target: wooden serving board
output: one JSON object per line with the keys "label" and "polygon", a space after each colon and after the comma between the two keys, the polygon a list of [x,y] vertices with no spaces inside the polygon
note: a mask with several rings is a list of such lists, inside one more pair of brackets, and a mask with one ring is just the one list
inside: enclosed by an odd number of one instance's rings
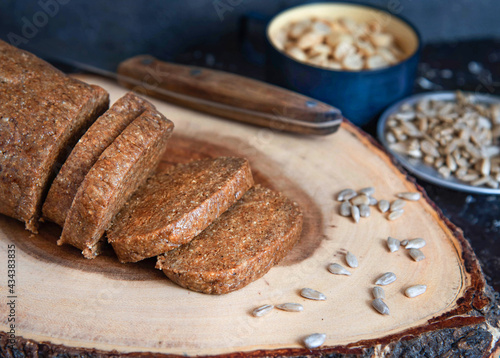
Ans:
{"label": "wooden serving board", "polygon": [[[227,121],[157,101],[151,100],[176,126],[162,165],[167,166],[197,158],[226,155],[242,156],[249,159],[257,182],[281,191],[301,205],[305,219],[301,240],[286,259],[261,279],[238,291],[223,296],[213,296],[192,292],[175,285],[154,267],[154,258],[135,264],[120,264],[111,250],[93,260],[85,260],[78,250],[68,246],[58,247],[56,242],[61,230],[53,224],[42,224],[39,236],[28,233],[20,222],[0,215],[1,298],[9,295],[6,285],[7,269],[4,263],[9,245],[16,245],[16,349],[26,352],[39,351],[107,356],[109,351],[121,353],[145,352],[181,355],[223,355],[241,352],[251,355],[299,355],[332,353],[378,355],[434,340],[449,331],[448,340],[441,338],[441,344],[455,344],[463,337],[485,332],[475,345],[470,340],[452,349],[476,350],[481,355],[493,352],[500,333],[491,323],[490,300],[476,259],[460,230],[447,221],[426,196],[418,202],[407,204],[402,218],[392,222],[373,207],[371,216],[356,224],[350,219],[338,215],[339,205],[333,198],[342,189],[375,186],[375,198],[395,200],[395,193],[420,190],[371,139],[346,121],[335,135],[323,137],[297,136]],[[388,270],[397,274],[397,282],[385,287],[390,316],[381,316],[371,306],[371,290],[377,277]],[[426,238],[425,261],[414,262],[403,248],[392,255],[385,246],[388,235],[399,239]],[[291,313],[275,310],[265,317],[255,318],[250,313],[257,305],[296,302],[303,304],[305,312]],[[359,259],[359,268],[351,269],[352,276],[334,276],[327,271],[327,265],[334,262],[344,264],[344,253],[352,251]],[[323,350],[308,351],[303,347],[302,338],[315,332],[328,334]],[[99,84],[110,92],[112,102],[127,92],[112,82],[97,77],[79,76],[88,82]],[[1,347],[5,349],[9,327],[7,320],[8,307],[2,303],[0,310]],[[327,295],[327,301],[311,301],[298,296],[302,287],[314,288]],[[429,287],[424,295],[411,299],[403,295],[405,288],[415,284],[425,284]]]}

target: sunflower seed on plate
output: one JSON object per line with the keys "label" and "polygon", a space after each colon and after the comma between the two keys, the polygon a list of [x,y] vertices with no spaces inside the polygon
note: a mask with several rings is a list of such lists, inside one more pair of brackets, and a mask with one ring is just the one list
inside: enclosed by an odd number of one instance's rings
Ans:
{"label": "sunflower seed on plate", "polygon": [[362,205],[359,205],[360,216],[364,218],[369,217],[370,215],[370,208],[369,206],[365,204],[360,204]]}
{"label": "sunflower seed on plate", "polygon": [[315,333],[308,336],[304,339],[304,345],[308,348],[310,349],[317,348],[323,345],[326,339],[326,334],[319,333]]}
{"label": "sunflower seed on plate", "polygon": [[374,299],[385,299],[385,292],[382,287],[376,286],[375,286],[372,291]]}
{"label": "sunflower seed on plate", "polygon": [[337,195],[337,199],[338,201],[342,201],[349,200],[357,195],[357,193],[352,189],[348,188],[343,190]]}
{"label": "sunflower seed on plate", "polygon": [[348,265],[352,268],[357,268],[358,266],[358,261],[356,256],[350,252],[347,252],[345,258]]}
{"label": "sunflower seed on plate", "polygon": [[358,207],[354,205],[354,206],[351,207],[351,215],[355,222],[358,223],[360,219],[360,211]]}
{"label": "sunflower seed on plate", "polygon": [[421,194],[418,192],[404,192],[402,193],[397,194],[397,195],[399,198],[410,201],[417,201],[421,198]]}
{"label": "sunflower seed on plate", "polygon": [[405,295],[410,298],[413,298],[418,296],[426,292],[427,287],[428,286],[424,285],[419,284],[421,285],[416,285],[409,287],[405,290]]}
{"label": "sunflower seed on plate", "polygon": [[409,240],[403,240],[402,242],[401,240],[401,245],[405,247],[406,247],[407,243],[408,245]]}
{"label": "sunflower seed on plate", "polygon": [[382,275],[376,280],[375,285],[378,285],[383,286],[388,285],[396,281],[396,276],[395,274],[391,272],[387,272]]}
{"label": "sunflower seed on plate", "polygon": [[416,238],[408,241],[407,245],[405,245],[405,248],[408,249],[419,249],[425,246],[426,245],[426,241],[424,239],[420,238]]}
{"label": "sunflower seed on plate", "polygon": [[401,244],[400,241],[394,238],[390,237],[388,237],[387,241],[387,245],[391,253],[399,250]]}
{"label": "sunflower seed on plate", "polygon": [[390,211],[393,212],[398,210],[403,209],[403,208],[406,204],[407,203],[403,200],[401,199],[397,199],[393,201],[390,206]]}
{"label": "sunflower seed on plate", "polygon": [[375,192],[375,188],[373,187],[368,187],[364,188],[360,190],[359,191],[360,194],[365,194],[363,195],[369,196],[373,195]]}
{"label": "sunflower seed on plate", "polygon": [[367,195],[361,194],[351,199],[351,203],[354,205],[363,205],[361,204],[369,205],[370,201],[370,200]]}
{"label": "sunflower seed on plate", "polygon": [[389,214],[388,219],[392,221],[397,219],[403,215],[404,211],[403,209],[400,209],[398,210],[393,211]]}
{"label": "sunflower seed on plate", "polygon": [[373,308],[383,315],[389,315],[390,313],[388,306],[385,303],[381,298],[377,298],[373,300],[372,303]]}
{"label": "sunflower seed on plate", "polygon": [[352,206],[349,201],[344,201],[340,206],[340,215],[347,217],[351,215],[351,208]]}
{"label": "sunflower seed on plate", "polygon": [[276,304],[276,308],[284,311],[293,312],[300,312],[304,310],[303,305],[302,305],[298,303],[285,303],[277,305]]}
{"label": "sunflower seed on plate", "polygon": [[265,315],[269,313],[274,307],[273,305],[263,305],[253,310],[252,315],[256,317],[260,317]]}
{"label": "sunflower seed on plate", "polygon": [[326,296],[322,293],[316,290],[309,288],[303,288],[300,293],[302,297],[313,300],[326,300]]}
{"label": "sunflower seed on plate", "polygon": [[418,262],[424,260],[425,258],[425,254],[424,256],[423,252],[418,249],[410,249],[409,252],[410,256],[416,261]]}
{"label": "sunflower seed on plate", "polygon": [[388,211],[390,206],[390,205],[389,201],[385,200],[380,200],[378,203],[378,207],[381,212],[384,213]]}
{"label": "sunflower seed on plate", "polygon": [[339,275],[343,275],[350,276],[351,274],[348,270],[341,265],[337,263],[333,263],[328,266],[328,271],[333,274]]}

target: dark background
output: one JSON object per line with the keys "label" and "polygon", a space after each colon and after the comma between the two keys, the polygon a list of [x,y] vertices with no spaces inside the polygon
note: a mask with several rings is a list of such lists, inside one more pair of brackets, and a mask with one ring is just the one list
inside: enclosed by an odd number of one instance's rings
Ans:
{"label": "dark background", "polygon": [[[0,0],[0,38],[33,52],[55,63],[57,57],[75,60],[114,71],[119,61],[137,54],[148,53],[165,60],[220,69],[265,80],[263,64],[252,61],[241,48],[240,25],[243,14],[254,12],[269,16],[285,8],[304,1],[234,0],[173,0],[169,1],[105,0]],[[447,1],[425,0],[370,0],[363,3],[373,4],[406,18],[416,26],[421,33],[424,45],[415,92],[447,89],[452,90],[459,89],[500,95],[500,0],[465,0]],[[429,195],[452,221],[463,229],[481,262],[487,281],[500,293],[500,197],[489,195],[470,195],[441,188],[421,182]],[[249,29],[249,41],[258,48],[262,41],[263,25],[256,24]],[[374,135],[373,125],[363,128]]]}

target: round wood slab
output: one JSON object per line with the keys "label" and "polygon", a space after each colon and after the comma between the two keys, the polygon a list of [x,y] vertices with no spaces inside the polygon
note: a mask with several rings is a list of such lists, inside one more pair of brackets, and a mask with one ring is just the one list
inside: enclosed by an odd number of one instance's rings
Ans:
{"label": "round wood slab", "polygon": [[[484,280],[475,257],[461,232],[448,222],[426,197],[416,202],[408,202],[403,217],[391,222],[373,206],[370,218],[362,218],[359,224],[338,214],[340,204],[333,198],[343,188],[376,187],[375,198],[393,201],[397,193],[420,190],[372,140],[345,122],[336,134],[325,137],[296,136],[231,122],[152,100],[159,110],[175,123],[174,134],[161,166],[207,157],[226,155],[243,156],[249,159],[257,182],[283,192],[302,206],[305,220],[301,240],[286,259],[261,279],[236,292],[220,296],[212,296],[189,291],[170,282],[155,266],[154,258],[135,264],[119,264],[111,249],[93,260],[85,260],[76,248],[55,245],[61,230],[53,224],[42,224],[39,235],[29,234],[20,222],[0,215],[0,256],[5,264],[9,244],[16,247],[16,324],[17,346],[26,352],[29,342],[44,342],[54,350],[101,351],[165,353],[179,355],[216,355],[243,352],[254,355],[311,354],[303,347],[302,338],[313,333],[326,333],[327,337],[322,353],[335,352],[360,354],[391,346],[396,342],[441,330],[473,325],[487,328],[492,332],[489,340],[484,342],[481,354],[493,350],[500,332],[489,325],[485,312],[491,301],[485,294]],[[372,290],[377,276],[389,271],[398,275],[395,283],[384,287],[391,315],[383,316],[371,308]],[[386,243],[388,235],[401,240],[422,237],[428,242],[422,250],[426,259],[416,263],[403,248],[393,254],[388,251]],[[292,313],[276,310],[261,318],[252,317],[251,311],[262,304],[279,304],[296,301],[304,306],[304,312]],[[354,253],[360,262],[350,276],[335,276],[326,271],[328,264],[336,262],[345,266],[346,251]],[[81,77],[108,89],[113,102],[127,91],[109,81],[93,77]],[[324,292],[327,301],[313,301],[302,298],[298,292],[305,286]],[[427,284],[427,293],[412,299],[403,295],[406,288],[416,284]],[[0,307],[0,331],[9,332],[8,307],[4,303]],[[6,285],[7,267],[3,263],[0,268],[0,295],[5,298],[9,295]],[[6,337],[4,333],[1,343],[5,350]]]}

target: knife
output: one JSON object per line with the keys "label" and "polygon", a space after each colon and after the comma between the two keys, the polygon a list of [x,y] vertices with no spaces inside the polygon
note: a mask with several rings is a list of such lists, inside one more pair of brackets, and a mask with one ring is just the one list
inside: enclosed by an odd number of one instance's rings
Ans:
{"label": "knife", "polygon": [[117,73],[59,56],[44,56],[38,51],[33,52],[49,61],[72,66],[77,69],[114,79],[121,85],[136,92],[196,110],[229,119],[286,132],[314,135],[327,135],[335,132],[343,120],[339,109],[311,98],[267,83],[231,73],[199,67],[181,65],[165,62],[148,55],[139,55],[119,63]]}

